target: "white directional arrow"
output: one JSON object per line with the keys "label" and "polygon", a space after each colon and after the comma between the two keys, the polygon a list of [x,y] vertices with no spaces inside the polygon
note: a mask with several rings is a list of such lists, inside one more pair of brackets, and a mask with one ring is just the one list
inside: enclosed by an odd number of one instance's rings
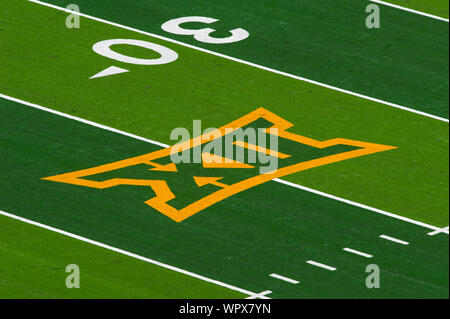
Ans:
{"label": "white directional arrow", "polygon": [[110,67],[96,74],[89,78],[90,79],[98,78],[122,73],[129,72],[129,70],[113,66]]}

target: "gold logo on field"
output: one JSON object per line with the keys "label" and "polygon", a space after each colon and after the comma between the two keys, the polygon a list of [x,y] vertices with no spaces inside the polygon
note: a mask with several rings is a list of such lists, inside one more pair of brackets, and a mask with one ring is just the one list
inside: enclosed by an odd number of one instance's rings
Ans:
{"label": "gold logo on field", "polygon": [[[345,160],[397,148],[396,147],[340,138],[336,138],[324,141],[320,141],[286,131],[294,125],[263,108],[259,108],[254,111],[218,129],[214,138],[223,138],[228,132],[246,127],[262,120],[267,126],[264,131],[269,135],[272,128],[276,128],[282,151],[274,150],[239,140],[233,142],[234,147],[243,148],[249,152],[262,152],[269,156],[275,156],[280,164],[276,170],[263,174],[259,173],[257,165],[229,159],[222,161],[220,156],[206,152],[201,153],[202,163],[197,165],[184,163],[176,164],[170,161],[173,148],[166,148],[143,155],[126,159],[95,167],[44,178],[46,180],[94,188],[104,189],[122,185],[131,185],[149,187],[153,190],[155,196],[144,203],[175,221],[180,222],[210,206],[248,189],[282,176],[325,165]],[[92,177],[118,173],[125,169],[146,167],[139,178],[120,177],[106,178],[102,180],[93,180]],[[179,144],[185,148],[201,147],[205,144],[211,142],[211,135],[202,135]],[[183,188],[193,187],[194,192],[183,194]],[[178,178],[182,178],[182,182],[172,183]],[[176,186],[182,185],[181,190],[175,190]],[[307,158],[314,152],[313,158]],[[200,198],[192,198],[193,194]],[[308,150],[303,152],[298,150]]]}

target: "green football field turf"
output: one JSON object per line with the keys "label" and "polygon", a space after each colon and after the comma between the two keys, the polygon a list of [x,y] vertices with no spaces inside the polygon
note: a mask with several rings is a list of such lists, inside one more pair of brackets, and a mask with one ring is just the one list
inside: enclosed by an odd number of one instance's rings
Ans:
{"label": "green football field turf", "polygon": [[[186,2],[181,0],[155,1],[132,1],[119,10],[121,0],[80,0],[76,2],[85,13],[208,49],[279,70],[377,98],[448,118],[448,24],[439,21],[387,7],[382,8],[381,29],[368,31],[364,23],[367,0],[305,0],[301,1],[281,0],[268,0],[245,4],[238,0],[205,2],[200,0]],[[165,32],[160,28],[163,23],[173,18],[199,15],[221,19],[210,26],[218,30],[214,35],[218,37],[227,36],[227,30],[240,27],[252,31],[250,37],[243,41],[225,45],[209,44],[197,41],[191,36],[177,35]],[[54,0],[49,2],[65,7],[71,0]],[[201,24],[187,23],[185,27],[202,28]]]}
{"label": "green football field turf", "polygon": [[[59,298],[63,296],[67,298],[219,298],[241,298],[245,295],[166,269],[125,256],[70,238],[2,216],[0,216],[0,254],[2,258],[0,282],[0,298]],[[66,266],[74,263],[78,265],[83,274],[80,280],[80,289],[67,289],[65,285],[67,275]],[[28,264],[32,267],[23,267]]]}
{"label": "green football field turf", "polygon": [[[255,293],[271,290],[270,298],[448,298],[448,233],[427,234],[448,224],[448,23],[388,7],[382,10],[382,28],[368,31],[364,25],[366,1],[304,1],[296,5],[265,0],[250,8],[237,2],[189,3],[178,1],[134,1],[123,8],[123,1],[77,1],[83,13],[144,31],[138,32],[83,16],[80,29],[67,29],[65,23],[68,13],[36,2],[5,0],[0,6],[0,60],[5,62],[0,70],[0,140],[2,179],[0,186],[0,210],[138,255],[186,270]],[[169,133],[178,126],[192,130],[192,120],[201,120],[203,128],[223,126],[261,107],[294,124],[287,131],[320,141],[340,138],[392,146],[389,150],[297,172],[235,194],[178,223],[144,203],[156,194],[148,187],[123,185],[102,190],[49,181],[42,178],[90,168],[157,151],[165,144],[174,144]],[[0,297],[53,297],[240,298],[248,295],[195,278],[31,226],[1,217]],[[177,197],[172,202],[178,209],[221,188],[213,184],[198,188],[192,176],[223,176],[225,184],[247,176],[238,170],[214,169],[214,173],[194,165],[179,165],[179,173],[149,172],[147,167],[138,165],[88,178],[92,180],[127,178],[168,180]],[[133,39],[155,43],[175,51],[179,57],[172,63],[151,66],[127,64],[94,53],[92,45],[107,39]],[[212,27],[222,30],[240,27],[250,31],[249,39],[231,44],[204,44],[188,36],[175,35],[161,30],[161,24],[173,18],[196,15],[220,18]],[[279,151],[292,155],[292,163],[311,160],[356,149],[342,144],[321,150],[284,140]],[[86,284],[79,292],[64,288],[65,265],[79,262]],[[128,45],[113,46],[120,54],[147,59],[159,58],[156,52]],[[382,282],[381,289],[366,289],[366,265],[380,265]],[[130,72],[92,79],[88,78],[111,66],[125,68]],[[446,9],[441,2],[430,2],[428,11],[411,1],[408,5],[435,15]],[[273,272],[300,281],[297,285],[269,277]],[[409,242],[406,246],[379,237],[385,234]],[[348,247],[371,255],[371,259],[342,250]],[[309,259],[334,268],[333,272],[307,263]],[[235,60],[240,59],[287,73],[275,72]],[[68,1],[47,1],[65,8]],[[327,84],[320,86],[297,77],[301,77]],[[127,132],[126,136],[112,131],[110,127]],[[398,104],[426,114],[398,108]],[[185,27],[199,28],[203,25],[192,23]],[[214,33],[217,38],[228,34],[223,31]]]}
{"label": "green football field turf", "polygon": [[441,0],[429,0],[425,1],[421,0],[392,0],[387,2],[389,2],[396,5],[400,5],[414,10],[418,10],[428,14],[431,14],[448,19],[449,15],[449,2]]}

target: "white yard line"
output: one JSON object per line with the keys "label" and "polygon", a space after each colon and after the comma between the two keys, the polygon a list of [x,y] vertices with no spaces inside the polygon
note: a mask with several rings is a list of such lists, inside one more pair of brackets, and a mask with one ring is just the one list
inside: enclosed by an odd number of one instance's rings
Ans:
{"label": "white yard line", "polygon": [[[195,278],[207,282],[220,286],[251,296],[260,295],[256,293],[240,288],[200,275],[194,273],[186,270],[163,263],[117,248],[68,232],[46,225],[12,214],[5,212],[0,210],[0,215],[2,215],[23,222],[69,237],[112,251],[146,262]],[[265,296],[261,296],[261,298],[271,299]]]}
{"label": "white yard line", "polygon": [[441,229],[441,228],[421,222],[405,217],[398,215],[369,206],[352,201],[342,198],[323,192],[310,188],[297,184],[283,180],[277,178],[272,180],[292,187],[293,187],[307,191],[322,196],[351,205],[359,207],[373,212],[391,217],[397,219],[420,226],[433,230],[437,230]]}
{"label": "white yard line", "polygon": [[250,296],[244,299],[271,299],[267,297],[267,295],[272,293],[272,291],[268,290],[262,292],[261,293]]}
{"label": "white yard line", "polygon": [[156,38],[173,43],[199,51],[213,55],[236,62],[274,73],[323,87],[336,91],[354,96],[382,104],[399,109],[400,109],[448,123],[449,120],[438,116],[427,113],[393,103],[354,92],[336,87],[316,81],[277,70],[236,58],[198,47],[175,40],[162,36],[130,27],[82,13],[78,13],[65,8],[50,4],[37,0],[27,0],[30,2],[48,7],[68,13],[78,15],[86,18],[138,33]]}
{"label": "white yard line", "polygon": [[436,235],[440,233],[444,233],[448,235],[449,233],[449,226],[439,229],[436,230],[432,232],[428,233],[428,235],[432,236]]}
{"label": "white yard line", "polygon": [[169,147],[169,145],[165,144],[152,140],[123,131],[107,126],[100,124],[74,116],[61,112],[45,107],[6,95],[0,93],[0,97],[9,100],[38,109],[44,111],[63,117],[70,119],[89,125],[106,130],[126,136],[132,138],[139,140],[159,146],[165,148]]}
{"label": "white yard line", "polygon": [[449,21],[450,20],[439,16],[434,15],[419,11],[405,7],[388,2],[377,0],[369,0],[372,2],[391,7],[401,10],[420,15],[434,19],[446,22],[448,23]]}
{"label": "white yard line", "polygon": [[[0,93],[0,97],[5,99],[47,112],[92,126],[119,134],[159,146],[165,148],[169,147],[169,145],[139,136],[101,124],[74,116],[32,103],[16,98]],[[397,219],[433,230],[433,231],[440,230],[441,228],[424,223],[391,213],[365,205],[345,199],[307,187],[277,178],[272,180],[273,181],[319,195],[325,197],[368,210],[376,213],[381,214]]]}
{"label": "white yard line", "polygon": [[378,236],[383,239],[398,243],[399,244],[405,245],[409,245],[409,242],[402,240],[386,235],[383,234],[383,235]]}
{"label": "white yard line", "polygon": [[310,260],[308,260],[307,263],[311,265],[315,266],[331,271],[336,271],[337,269],[337,268],[317,262]]}
{"label": "white yard line", "polygon": [[373,258],[373,255],[368,254],[360,251],[349,248],[343,248],[344,251],[358,255],[362,256],[366,258]]}
{"label": "white yard line", "polygon": [[268,276],[287,282],[288,282],[292,284],[299,284],[299,281],[277,274],[273,273]]}

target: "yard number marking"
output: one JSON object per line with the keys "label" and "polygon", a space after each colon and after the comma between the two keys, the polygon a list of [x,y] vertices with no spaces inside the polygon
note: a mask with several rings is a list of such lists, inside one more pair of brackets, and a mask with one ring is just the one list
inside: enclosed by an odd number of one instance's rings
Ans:
{"label": "yard number marking", "polygon": [[[130,39],[112,39],[110,40],[104,40],[96,43],[92,48],[94,52],[110,59],[125,63],[140,65],[157,65],[170,63],[178,59],[178,53],[161,45],[146,41]],[[237,42],[247,39],[250,35],[246,30],[239,28],[230,31],[231,35],[229,37],[221,38],[212,37],[210,34],[217,30],[210,28],[206,28],[194,30],[181,28],[180,24],[188,22],[197,22],[211,24],[220,20],[206,17],[184,17],[175,19],[168,21],[161,26],[163,30],[174,34],[187,35],[193,35],[195,40],[205,43],[221,44]],[[133,45],[154,51],[162,56],[157,59],[141,59],[121,54],[112,50],[111,46],[120,44]],[[90,77],[89,79],[94,79],[121,73],[129,72],[129,70],[113,66],[107,68]]]}
{"label": "yard number marking", "polygon": [[[92,50],[98,54],[120,62],[138,65],[158,65],[171,63],[178,59],[178,54],[174,51],[163,46],[153,43],[147,41],[131,39],[111,39],[101,41],[93,45]],[[206,17],[190,16],[192,17],[183,17],[170,20],[163,24],[161,27],[164,31],[175,34],[184,35],[193,35],[196,40],[204,43],[219,44],[226,44],[241,41],[249,37],[249,33],[245,30],[241,28],[230,30],[231,36],[223,38],[216,38],[209,35],[217,30],[210,28],[206,28],[194,30],[180,27],[180,24],[188,22],[197,22],[211,24],[220,20]],[[110,47],[114,45],[125,45],[123,44],[142,47],[159,53],[162,57],[155,59],[142,59],[128,56],[115,52]],[[88,78],[93,79],[121,73],[129,72],[129,70],[114,66],[111,66]]]}
{"label": "yard number marking", "polygon": [[191,22],[197,22],[201,23],[210,24],[220,20],[212,18],[207,17],[193,16],[188,17],[183,17],[170,20],[164,23],[161,27],[164,31],[175,34],[180,35],[193,35],[196,40],[200,42],[212,44],[224,44],[236,42],[241,41],[249,37],[249,32],[241,28],[234,29],[230,31],[231,36],[223,38],[212,37],[209,35],[217,30],[210,28],[196,29],[187,29],[180,27],[180,24]]}
{"label": "yard number marking", "polygon": [[[159,65],[171,63],[178,59],[178,54],[174,51],[163,46],[146,41],[131,39],[111,39],[109,40],[104,40],[94,44],[92,48],[94,52],[105,57],[121,62],[130,64],[141,65]],[[114,45],[130,45],[142,47],[159,53],[161,56],[155,59],[144,59],[127,56],[116,52],[110,48]],[[90,79],[121,73],[127,72],[128,70],[116,67],[110,67],[92,76]]]}

